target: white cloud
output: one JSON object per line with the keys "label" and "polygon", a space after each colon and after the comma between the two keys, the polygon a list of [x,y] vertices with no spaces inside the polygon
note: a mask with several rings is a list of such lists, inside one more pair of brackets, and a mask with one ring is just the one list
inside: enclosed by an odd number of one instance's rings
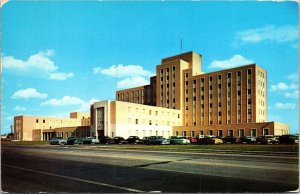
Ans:
{"label": "white cloud", "polygon": [[67,80],[65,79],[69,78],[73,77],[73,73],[66,73],[58,72],[56,73],[51,73],[49,77],[50,79],[57,80]]}
{"label": "white cloud", "polygon": [[247,59],[244,57],[240,55],[235,55],[229,59],[225,60],[216,60],[212,61],[210,65],[209,64],[209,68],[222,68],[226,69],[227,68],[231,68],[235,67],[249,64],[253,64],[254,62],[251,60]]}
{"label": "white cloud", "polygon": [[17,106],[14,108],[14,111],[21,111],[19,112],[24,111],[27,109],[25,107]]}
{"label": "white cloud", "polygon": [[47,98],[48,94],[38,92],[36,89],[32,88],[28,88],[26,89],[17,91],[13,94],[12,98],[15,99],[22,98],[26,99],[31,98]]}
{"label": "white cloud", "polygon": [[77,110],[82,112],[89,111],[90,107],[90,105],[94,103],[94,102],[98,102],[100,100],[93,98],[91,99],[87,102],[83,103],[79,109]]}
{"label": "white cloud", "polygon": [[295,109],[296,108],[296,104],[292,103],[280,103],[278,101],[275,105],[275,108],[280,109]]}
{"label": "white cloud", "polygon": [[[11,56],[3,56],[2,58],[3,68],[9,70],[13,71],[12,72],[20,75],[38,77],[45,77],[51,79],[64,80],[68,78],[73,76],[73,73],[64,73],[56,72],[58,68],[55,64],[50,58],[50,57],[54,55],[54,51],[52,50],[47,50],[45,51],[41,51],[37,53],[32,55],[26,60],[16,59],[15,57]],[[62,79],[63,75],[66,78]]]}
{"label": "white cloud", "polygon": [[299,98],[299,90],[296,90],[292,92],[286,92],[284,93],[285,97],[290,98],[295,98],[295,99]]}
{"label": "white cloud", "polygon": [[6,120],[10,120],[10,121],[14,119],[14,116],[9,116],[4,119]]}
{"label": "white cloud", "polygon": [[285,83],[281,82],[278,83],[274,85],[271,85],[271,91],[280,91],[289,90],[296,89],[300,86],[297,84],[295,84],[293,83],[289,85]]}
{"label": "white cloud", "polygon": [[298,27],[289,25],[281,26],[267,25],[265,26],[260,28],[256,28],[244,30],[237,33],[237,35],[236,40],[234,44],[236,45],[239,43],[251,43],[253,44],[263,42],[283,43],[292,42],[298,39]]}
{"label": "white cloud", "polygon": [[291,74],[285,77],[288,79],[292,81],[297,82],[299,81],[299,75],[296,73],[292,73],[294,74]]}
{"label": "white cloud", "polygon": [[138,76],[149,77],[154,75],[154,73],[144,69],[142,66],[138,65],[125,65],[119,64],[116,66],[117,65],[112,65],[111,67],[104,69],[99,68],[101,67],[96,67],[93,69],[93,73],[96,74],[101,74],[108,75],[108,76],[121,78],[128,77],[133,77]]}
{"label": "white cloud", "polygon": [[143,77],[139,76],[137,77],[128,77],[122,80],[117,83],[117,87],[120,89],[140,86],[149,84],[149,81]]}
{"label": "white cloud", "polygon": [[60,99],[53,98],[49,100],[42,103],[41,102],[41,106],[68,106],[75,105],[79,106],[78,110],[76,111],[88,111],[90,107],[90,103],[91,104],[100,100],[93,98],[87,101],[87,102],[80,98],[71,96],[65,96]]}
{"label": "white cloud", "polygon": [[80,99],[80,98],[68,96],[65,96],[61,99],[59,99],[53,98],[45,102],[41,103],[42,106],[49,105],[55,106],[59,106],[76,105],[80,105],[84,103],[84,100]]}

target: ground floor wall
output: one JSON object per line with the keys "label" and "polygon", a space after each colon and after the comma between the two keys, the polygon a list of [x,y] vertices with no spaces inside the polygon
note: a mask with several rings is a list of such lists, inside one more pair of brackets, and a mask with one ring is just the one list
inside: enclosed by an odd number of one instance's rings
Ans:
{"label": "ground floor wall", "polygon": [[43,130],[39,129],[32,130],[32,139],[28,139],[27,141],[47,141],[55,137],[62,137],[67,139],[67,138],[72,136],[75,137],[87,137],[91,136],[90,130],[90,126],[78,126],[76,127],[66,127],[51,129],[47,129]]}
{"label": "ground floor wall", "polygon": [[265,135],[283,135],[278,133],[288,134],[289,132],[289,126],[286,124],[281,124],[277,125],[276,123],[272,122],[264,122],[262,123],[255,123],[239,124],[217,125],[194,126],[174,126],[173,129],[173,135],[191,136],[204,135],[212,135],[224,137],[227,136],[253,136],[255,137]]}
{"label": "ground floor wall", "polygon": [[166,138],[167,138],[172,135],[172,127],[170,126],[165,126],[159,125],[161,126],[151,125],[145,125],[139,124],[141,125],[127,124],[117,124],[115,128],[115,130],[111,130],[112,132],[112,134],[108,135],[112,137],[114,136],[120,136],[126,138],[127,138],[130,136],[137,136],[140,138],[142,138],[146,136],[154,136],[154,135],[158,136],[162,136]]}

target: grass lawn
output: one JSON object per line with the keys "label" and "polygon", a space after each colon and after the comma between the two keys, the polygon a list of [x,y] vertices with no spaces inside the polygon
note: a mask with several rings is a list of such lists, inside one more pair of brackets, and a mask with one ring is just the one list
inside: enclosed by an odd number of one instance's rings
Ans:
{"label": "grass lawn", "polygon": [[[272,145],[250,144],[232,144],[210,145],[139,145],[141,144],[133,145],[126,144],[120,145],[109,145],[97,144],[92,146],[94,148],[100,147],[98,148],[124,149],[134,149],[153,150],[157,150],[180,151],[203,151],[208,150],[213,151],[228,150],[226,151],[233,150],[237,150],[241,152],[250,151],[283,152],[292,152],[296,153],[299,152],[299,148],[298,144],[290,145]],[[1,141],[1,145],[49,145],[49,141],[14,141],[16,142],[8,141]],[[84,145],[79,147],[87,148],[92,145]],[[74,146],[77,147],[79,146]]]}
{"label": "grass lawn", "polygon": [[45,141],[1,141],[1,145],[49,145],[49,142]]}
{"label": "grass lawn", "polygon": [[[298,144],[292,145],[267,145],[253,144],[255,145],[249,144],[222,144],[220,145],[108,145],[108,147],[119,149],[138,149],[153,150],[151,149],[158,150],[172,150],[176,151],[185,150],[193,151],[202,150],[233,150],[240,150],[241,152],[246,151],[261,151],[282,152],[298,152],[299,148]],[[103,145],[98,145],[101,146]]]}

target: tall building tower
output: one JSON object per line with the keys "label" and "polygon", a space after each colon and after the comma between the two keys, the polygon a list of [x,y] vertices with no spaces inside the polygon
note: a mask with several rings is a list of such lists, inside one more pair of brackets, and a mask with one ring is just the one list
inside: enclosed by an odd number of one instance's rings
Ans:
{"label": "tall building tower", "polygon": [[[203,135],[213,135],[222,136],[231,135],[240,136],[249,135],[254,136],[270,134],[271,128],[274,132],[274,121],[270,127],[270,122],[267,122],[267,74],[265,70],[256,64],[251,64],[244,66],[218,71],[207,73],[202,72],[202,56],[194,52],[188,52],[182,54],[162,59],[161,64],[156,66],[156,76],[152,77],[149,85],[117,91],[117,100],[167,108],[181,110],[181,118],[182,126],[173,126],[174,135],[192,135],[196,134]],[[275,125],[280,127],[281,133],[286,133],[289,125]]]}

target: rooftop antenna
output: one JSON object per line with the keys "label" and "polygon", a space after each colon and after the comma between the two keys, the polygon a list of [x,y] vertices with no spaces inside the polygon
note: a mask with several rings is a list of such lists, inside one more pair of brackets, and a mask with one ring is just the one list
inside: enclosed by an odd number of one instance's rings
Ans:
{"label": "rooftop antenna", "polygon": [[115,85],[116,90],[115,95],[115,100],[117,101],[118,100],[117,97],[117,67],[116,65],[116,70],[115,75],[116,73],[115,78],[116,76]]}
{"label": "rooftop antenna", "polygon": [[182,45],[182,40],[181,38],[181,43],[180,47],[181,51],[179,52],[183,53],[182,52],[183,43]]}

